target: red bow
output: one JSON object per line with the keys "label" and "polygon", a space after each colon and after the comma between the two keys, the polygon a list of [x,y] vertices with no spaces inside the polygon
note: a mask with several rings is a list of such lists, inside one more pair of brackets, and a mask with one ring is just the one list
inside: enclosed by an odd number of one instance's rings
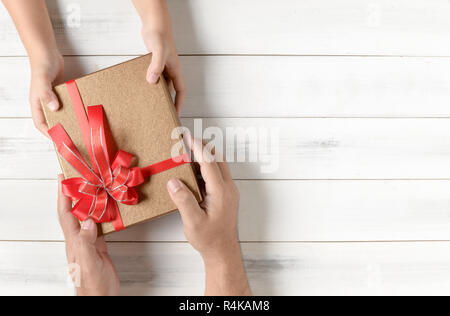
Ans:
{"label": "red bow", "polygon": [[129,205],[134,205],[138,203],[138,194],[134,188],[144,182],[147,177],[189,162],[189,158],[187,154],[152,165],[145,168],[130,168],[134,156],[120,149],[111,163],[109,155],[108,140],[106,136],[106,124],[102,105],[88,107],[88,112],[87,116],[75,81],[66,83],[90,158],[92,167],[87,164],[60,123],[48,131],[56,146],[57,150],[64,160],[68,163],[80,174],[80,178],[67,179],[62,182],[62,192],[74,201],[78,201],[71,212],[82,222],[91,217],[98,223],[112,222],[116,231],[124,230],[124,226],[117,203]]}
{"label": "red bow", "polygon": [[82,222],[91,216],[97,223],[113,222],[117,231],[123,229],[117,205],[114,201],[128,205],[134,205],[138,203],[138,195],[134,187],[143,183],[144,179],[141,169],[137,168],[130,169],[133,156],[127,152],[119,151],[111,164],[106,140],[103,110],[102,106],[90,106],[88,110],[90,133],[90,152],[93,169],[87,164],[60,123],[48,132],[54,141],[60,155],[82,176],[62,181],[62,193],[78,202],[71,212]]}

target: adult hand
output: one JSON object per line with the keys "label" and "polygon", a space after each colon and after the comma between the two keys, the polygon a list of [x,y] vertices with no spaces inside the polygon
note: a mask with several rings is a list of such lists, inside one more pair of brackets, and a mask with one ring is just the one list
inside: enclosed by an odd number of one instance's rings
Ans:
{"label": "adult hand", "polygon": [[97,226],[93,220],[89,219],[80,225],[77,219],[71,214],[72,204],[71,200],[61,193],[61,182],[64,178],[60,175],[58,178],[59,182],[58,197],[58,211],[59,219],[66,241],[66,252],[68,263],[77,268],[73,270],[81,275],[72,275],[73,279],[81,281],[77,286],[77,296],[116,296],[119,294],[120,284],[117,272],[108,252],[106,243],[103,237],[98,237]]}
{"label": "adult hand", "polygon": [[195,156],[200,165],[202,175],[206,185],[205,200],[200,206],[193,195],[184,183],[177,179],[169,180],[168,189],[172,199],[179,209],[181,214],[186,237],[190,243],[201,255],[205,263],[206,275],[206,295],[247,295],[251,294],[242,260],[241,252],[238,240],[237,225],[239,202],[239,192],[232,179],[228,164],[224,162],[216,162],[211,159],[211,155],[205,155],[202,142],[195,139],[192,148]]}

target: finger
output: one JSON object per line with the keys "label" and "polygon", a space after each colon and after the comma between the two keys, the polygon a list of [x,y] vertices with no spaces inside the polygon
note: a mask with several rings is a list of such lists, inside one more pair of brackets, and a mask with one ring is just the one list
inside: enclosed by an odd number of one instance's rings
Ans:
{"label": "finger", "polygon": [[96,243],[96,249],[100,252],[106,254],[108,252],[106,243],[104,237],[102,236],[103,237],[98,237]]}
{"label": "finger", "polygon": [[219,162],[218,165],[220,169],[224,180],[227,181],[232,181],[232,176],[229,165],[226,161],[222,161],[224,162]]}
{"label": "finger", "polygon": [[60,106],[58,99],[54,92],[53,93],[52,87],[50,83],[45,83],[40,92],[39,93],[39,98],[42,105],[45,106],[51,110],[51,111],[55,112],[59,110]]}
{"label": "finger", "polygon": [[165,59],[162,50],[155,50],[152,55],[152,60],[147,72],[147,81],[152,84],[154,84],[158,83],[159,79],[163,72],[165,67]]}
{"label": "finger", "polygon": [[78,242],[77,247],[78,253],[80,257],[80,264],[87,271],[97,271],[99,260],[99,254],[96,247],[97,241],[97,224],[90,218],[81,224],[81,229],[78,236]]}
{"label": "finger", "polygon": [[222,173],[218,165],[215,161],[214,155],[210,151],[206,150],[201,140],[190,138],[187,142],[189,147],[193,152],[196,159],[200,166],[201,173],[204,180],[206,184],[207,190],[210,186],[214,187],[223,184],[223,180]]}
{"label": "finger", "polygon": [[167,68],[167,72],[173,83],[174,88],[176,93],[175,100],[175,106],[177,110],[178,114],[180,114],[186,97],[186,84],[182,73],[181,66],[180,67],[179,65],[174,68],[170,67]]}
{"label": "finger", "polygon": [[97,241],[98,235],[98,230],[97,225],[93,219],[89,218],[81,224],[81,229],[79,233],[79,237],[87,244],[95,247]]}
{"label": "finger", "polygon": [[175,96],[176,91],[175,90],[173,84],[173,82],[171,78],[167,77],[168,78],[165,78],[169,92],[171,96]]}
{"label": "finger", "polygon": [[[227,163],[223,154],[215,149],[216,148],[212,148],[211,151],[214,156],[218,166],[221,172],[222,176],[225,181],[229,181],[232,180],[232,177],[230,169],[228,163]],[[205,151],[205,149],[202,150]]]}
{"label": "finger", "polygon": [[184,224],[190,225],[202,221],[206,214],[200,207],[192,192],[188,189],[186,185],[177,179],[173,179],[168,182],[167,187],[171,198],[177,207],[180,212]]}
{"label": "finger", "polygon": [[72,201],[67,197],[62,194],[61,187],[61,183],[64,179],[64,175],[58,175],[58,213],[59,221],[63,231],[66,240],[70,239],[77,235],[80,229],[79,221],[71,214],[72,206]]}
{"label": "finger", "polygon": [[35,99],[37,100],[32,101],[31,108],[33,122],[36,128],[43,134],[47,137],[50,138],[48,132],[48,126],[42,109],[40,99]]}
{"label": "finger", "polygon": [[175,107],[177,111],[178,115],[180,115],[183,107],[186,96],[186,91],[184,90],[177,90],[177,88],[175,88],[176,93],[175,98]]}

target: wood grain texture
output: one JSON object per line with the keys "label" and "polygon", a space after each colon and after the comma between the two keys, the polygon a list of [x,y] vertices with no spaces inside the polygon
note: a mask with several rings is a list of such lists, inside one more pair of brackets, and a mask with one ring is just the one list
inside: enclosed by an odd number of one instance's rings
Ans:
{"label": "wood grain texture", "polygon": [[[253,292],[257,295],[441,295],[450,293],[450,266],[449,243],[380,243],[282,244],[243,244],[244,260]],[[203,267],[200,256],[187,244],[140,244],[118,243],[109,246],[113,259],[117,266],[122,284],[122,295],[202,295],[204,287]],[[63,243],[0,243],[0,295],[71,295],[73,291],[67,281],[64,247]]]}
{"label": "wood grain texture", "polygon": [[[429,1],[425,0],[343,0],[338,3],[332,0],[310,0],[306,1],[288,0],[281,1],[264,0],[230,1],[210,0],[168,0],[175,31],[177,45],[181,54],[243,54],[362,55],[428,55],[435,56],[450,55],[448,40],[450,29],[448,15],[450,4],[444,0]],[[48,0],[49,7],[60,48],[65,55],[81,55],[141,54],[146,52],[140,36],[140,21],[130,1],[114,1]],[[24,51],[14,28],[5,10],[0,10],[0,40],[9,44],[0,46],[0,55],[23,55]]]}
{"label": "wood grain texture", "polygon": [[[187,85],[187,96],[182,116],[187,117],[450,117],[450,75],[450,58],[415,58],[335,57],[221,56],[183,56],[181,60]],[[0,117],[30,117],[28,102],[29,70],[27,58],[21,57],[13,58],[0,58],[0,68],[2,72],[0,79]],[[129,56],[90,56],[86,57],[66,57],[66,81],[114,65],[133,58]]]}
{"label": "wood grain texture", "polygon": [[[288,242],[299,241],[369,241],[450,240],[450,200],[448,196],[450,189],[450,181],[236,181],[241,194],[239,224],[240,240],[245,242],[280,241]],[[0,217],[0,240],[8,241],[21,240],[33,241],[38,240],[59,241],[63,240],[56,214],[56,190],[57,185],[55,181],[0,181],[0,191],[9,197],[2,202]],[[183,232],[181,220],[178,212],[148,223],[136,226],[127,230],[107,237],[111,241],[186,241]],[[23,199],[23,192],[32,195],[30,199]]]}
{"label": "wood grain texture", "polygon": [[[432,240],[449,240],[450,138],[449,76],[450,36],[449,0],[403,0],[283,0],[168,0],[188,88],[183,124],[192,128],[194,117],[211,117],[203,121],[203,127],[279,129],[279,154],[262,154],[257,162],[233,164],[232,170],[242,195],[239,227],[245,263],[254,293],[258,295],[444,295],[450,293],[450,242],[436,242]],[[68,282],[64,246],[55,211],[56,189],[57,160],[52,145],[35,131],[29,118],[28,93],[29,70],[25,52],[7,12],[0,7],[0,149],[0,288],[0,295],[72,295],[73,289]],[[201,295],[205,286],[201,257],[185,242],[178,213],[171,215],[111,236],[110,250],[119,270],[123,295]],[[140,34],[140,21],[130,1],[47,0],[58,43],[66,57],[66,79],[77,77],[146,53]],[[272,173],[260,172],[269,158],[280,166]],[[257,142],[253,139],[237,140],[237,147],[244,150]]]}
{"label": "wood grain texture", "polygon": [[[263,131],[257,138],[250,137],[235,139],[235,153],[239,152],[246,155],[245,162],[231,163],[234,179],[446,179],[450,178],[450,166],[447,158],[450,152],[450,125],[447,119],[206,119],[201,121],[204,129],[208,127],[219,127],[210,131],[227,133],[227,128],[237,131],[241,127],[249,135]],[[2,119],[0,126],[0,178],[19,179],[55,179],[59,170],[52,144],[36,131],[29,119]],[[279,133],[272,143],[266,143],[262,137],[265,131]],[[194,119],[182,119],[183,124],[193,131]],[[257,145],[256,160],[252,163],[248,152]],[[230,153],[233,146],[224,143]],[[228,132],[231,145],[233,139]],[[262,139],[263,146],[258,145]]]}

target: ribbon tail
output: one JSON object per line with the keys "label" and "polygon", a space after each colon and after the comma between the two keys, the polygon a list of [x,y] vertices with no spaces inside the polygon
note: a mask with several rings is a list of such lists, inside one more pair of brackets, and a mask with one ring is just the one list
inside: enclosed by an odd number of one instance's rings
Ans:
{"label": "ribbon tail", "polygon": [[90,128],[91,146],[92,146],[93,158],[92,164],[96,166],[103,180],[106,187],[108,187],[112,184],[113,177],[110,164],[109,151],[105,130],[105,121],[104,114],[102,106],[88,106],[88,112]]}
{"label": "ribbon tail", "polygon": [[98,181],[98,177],[95,173],[85,161],[67,133],[64,129],[60,123],[54,127],[48,132],[54,143],[58,152],[63,159],[69,164],[86,180],[92,183],[96,183]]}
{"label": "ribbon tail", "polygon": [[111,203],[110,204],[112,209],[112,213],[116,216],[114,217],[113,218],[112,223],[116,232],[124,230],[125,228],[122,217],[121,216],[117,203],[115,201]]}
{"label": "ribbon tail", "polygon": [[[85,145],[90,158],[93,163],[93,154],[91,146],[91,142],[89,120],[86,112],[85,107],[75,80],[71,80],[65,84],[72,103],[73,108],[84,140]],[[93,164],[94,171],[98,173],[97,167]]]}

